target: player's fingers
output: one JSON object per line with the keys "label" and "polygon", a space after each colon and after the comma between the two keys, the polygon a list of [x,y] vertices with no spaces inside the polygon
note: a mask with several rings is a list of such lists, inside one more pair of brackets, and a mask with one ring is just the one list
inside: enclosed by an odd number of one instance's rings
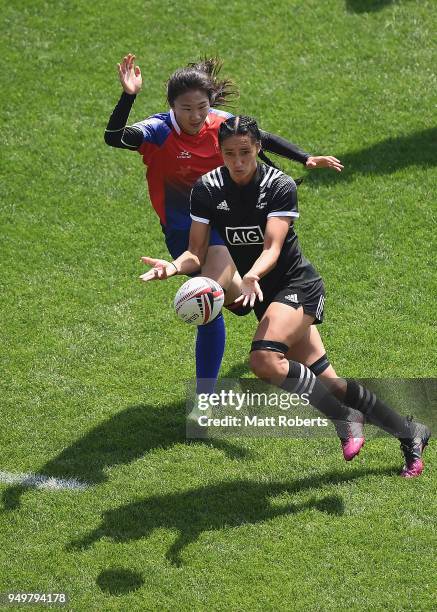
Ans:
{"label": "player's fingers", "polygon": [[143,256],[142,258],[141,256],[141,261],[145,264],[150,266],[154,266],[158,261],[159,260],[145,256]]}
{"label": "player's fingers", "polygon": [[334,157],[330,156],[323,158],[324,159],[324,163],[329,167],[336,168],[342,168],[344,167],[340,164],[342,163]]}
{"label": "player's fingers", "polygon": [[258,292],[258,300],[261,302],[263,302],[263,293],[260,288]]}
{"label": "player's fingers", "polygon": [[140,279],[144,282],[145,282],[156,279],[155,278],[155,277],[152,270],[148,272],[139,276],[139,280]]}
{"label": "player's fingers", "polygon": [[153,273],[155,279],[160,279],[160,276],[162,268],[158,265],[160,264],[156,264],[155,267],[150,270],[151,273]]}
{"label": "player's fingers", "polygon": [[328,164],[330,168],[332,168],[340,172],[344,167],[344,166],[336,162],[332,162]]}
{"label": "player's fingers", "polygon": [[241,295],[234,300],[235,303],[239,303],[239,302],[243,301],[245,296],[243,295]]}
{"label": "player's fingers", "polygon": [[255,293],[252,293],[250,297],[250,306],[252,309],[255,303],[256,295]]}

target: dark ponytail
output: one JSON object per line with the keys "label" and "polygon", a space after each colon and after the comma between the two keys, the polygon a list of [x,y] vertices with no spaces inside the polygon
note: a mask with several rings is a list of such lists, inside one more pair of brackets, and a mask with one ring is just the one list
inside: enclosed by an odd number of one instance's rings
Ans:
{"label": "dark ponytail", "polygon": [[176,98],[182,94],[192,90],[200,90],[206,93],[209,99],[210,104],[216,106],[223,106],[227,104],[229,98],[238,97],[239,93],[234,83],[228,79],[219,80],[218,77],[223,63],[218,57],[210,58],[205,57],[194,63],[190,63],[185,67],[176,71],[169,79],[167,83],[167,99],[170,106],[173,106]]}

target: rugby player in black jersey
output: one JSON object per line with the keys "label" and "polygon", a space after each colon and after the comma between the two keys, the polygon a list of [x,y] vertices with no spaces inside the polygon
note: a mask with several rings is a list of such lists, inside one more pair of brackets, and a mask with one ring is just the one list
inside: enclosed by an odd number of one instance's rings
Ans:
{"label": "rugby player in black jersey", "polygon": [[[260,134],[255,121],[248,117],[237,116],[224,121],[219,128],[219,141],[225,165],[202,176],[194,186],[191,195],[191,223],[189,249],[172,262],[143,257],[143,262],[154,267],[140,277],[145,281],[165,279],[176,274],[192,274],[198,272],[206,256],[211,226],[220,233],[242,278],[240,303],[253,307],[259,322],[251,347],[250,366],[255,375],[292,393],[308,394],[310,403],[335,423],[340,437],[342,424],[347,422],[348,406],[363,413],[368,421],[400,439],[405,462],[401,475],[408,478],[419,476],[423,470],[422,454],[431,434],[426,426],[398,414],[356,381],[337,378],[335,371],[329,363],[319,334],[312,331],[323,320],[324,290],[323,281],[313,266],[302,254],[293,225],[298,215],[296,186],[292,178],[272,167],[256,162],[260,146]],[[304,363],[323,362],[323,370],[316,375]]]}

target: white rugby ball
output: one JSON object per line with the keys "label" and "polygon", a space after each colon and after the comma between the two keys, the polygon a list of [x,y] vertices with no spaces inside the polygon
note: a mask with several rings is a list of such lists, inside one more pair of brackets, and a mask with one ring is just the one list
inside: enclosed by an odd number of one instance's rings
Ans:
{"label": "white rugby ball", "polygon": [[177,316],[186,323],[198,326],[206,324],[214,320],[221,311],[224,301],[224,292],[221,286],[215,281],[207,277],[196,277],[189,280],[182,285],[175,296],[174,302],[174,306]]}

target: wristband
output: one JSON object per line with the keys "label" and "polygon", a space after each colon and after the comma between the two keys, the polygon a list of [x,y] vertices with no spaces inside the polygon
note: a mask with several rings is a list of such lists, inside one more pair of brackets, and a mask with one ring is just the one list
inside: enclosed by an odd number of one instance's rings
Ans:
{"label": "wristband", "polygon": [[170,262],[171,266],[172,264],[175,269],[176,271],[176,274],[179,274],[179,271],[177,267],[174,262]]}

